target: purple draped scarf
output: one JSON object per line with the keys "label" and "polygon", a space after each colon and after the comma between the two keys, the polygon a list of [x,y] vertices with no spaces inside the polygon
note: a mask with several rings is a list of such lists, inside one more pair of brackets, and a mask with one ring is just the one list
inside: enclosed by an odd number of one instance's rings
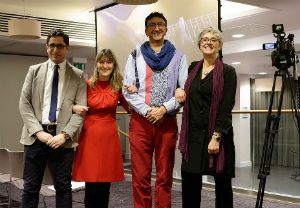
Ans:
{"label": "purple draped scarf", "polygon": [[[209,141],[211,140],[214,130],[217,116],[219,112],[222,100],[223,88],[224,84],[223,69],[223,64],[221,60],[217,57],[215,64],[213,72],[213,86],[211,104],[209,115]],[[179,143],[179,149],[182,154],[184,159],[188,162],[188,139],[189,117],[189,89],[193,80],[194,80],[200,67],[203,63],[203,59],[201,59],[194,68],[189,74],[185,84],[186,102],[183,111],[181,131]],[[220,145],[219,154],[214,155],[210,155],[209,162],[209,168],[217,173],[222,173],[225,165],[224,142],[225,141],[221,140]]]}

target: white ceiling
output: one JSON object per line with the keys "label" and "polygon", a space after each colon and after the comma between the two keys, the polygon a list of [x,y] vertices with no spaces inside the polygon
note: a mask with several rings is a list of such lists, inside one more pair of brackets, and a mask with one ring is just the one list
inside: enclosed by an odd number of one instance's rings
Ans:
{"label": "white ceiling", "polygon": [[[295,35],[296,51],[300,51],[300,4],[298,0],[230,0],[230,2],[237,2],[254,6],[249,9],[244,9],[243,5],[237,5],[237,7],[231,4],[228,5],[228,1],[222,0],[223,5],[221,14],[223,18],[222,27],[225,42],[223,48],[224,61],[230,64],[234,61],[241,61],[240,65],[234,66],[239,74],[249,74],[253,76],[262,71],[269,73],[269,76],[273,74],[275,69],[271,67],[270,51],[265,51],[261,50],[262,43],[271,42],[275,42],[271,28],[272,24],[284,24],[286,33],[293,32]],[[57,19],[81,22],[94,23],[94,15],[93,10],[113,2],[113,0],[39,0],[0,0],[0,12]],[[13,40],[0,33],[0,53],[12,53],[47,56],[46,52],[44,48],[45,40],[23,41],[19,41]],[[86,44],[71,41],[72,49],[69,55],[74,57],[81,57],[80,54],[85,54],[86,57],[92,59],[95,57],[94,43]],[[246,35],[240,39],[231,38],[231,35],[238,32]]]}
{"label": "white ceiling", "polygon": [[[230,0],[233,2],[237,2],[254,5],[260,8],[258,9],[266,9],[266,11],[252,14],[250,15],[229,20],[224,20],[222,23],[222,29],[224,32],[224,37],[225,43],[223,47],[224,61],[230,64],[235,61],[240,61],[242,64],[234,66],[239,74],[249,74],[253,77],[260,77],[256,74],[263,71],[269,74],[263,76],[269,76],[273,75],[276,68],[272,68],[270,55],[272,51],[262,51],[262,43],[274,43],[276,40],[272,33],[272,24],[284,24],[284,28],[287,34],[292,32],[295,36],[295,47],[298,55],[299,55],[300,43],[300,5],[299,0]],[[246,35],[240,39],[233,38],[230,36],[239,30],[241,30],[241,33]]]}
{"label": "white ceiling", "polygon": [[94,19],[94,12],[93,14],[94,9],[108,4],[113,2],[113,0],[0,0],[0,4],[1,6],[0,11],[9,13],[25,15],[39,17],[41,17],[57,19],[81,22],[93,23]]}

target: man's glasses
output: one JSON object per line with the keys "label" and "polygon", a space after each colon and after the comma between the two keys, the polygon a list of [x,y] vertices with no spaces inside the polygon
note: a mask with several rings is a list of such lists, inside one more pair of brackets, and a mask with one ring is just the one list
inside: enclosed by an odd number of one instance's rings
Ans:
{"label": "man's glasses", "polygon": [[59,44],[52,44],[48,45],[48,46],[50,50],[54,50],[56,48],[59,50],[61,50],[65,48],[66,46],[67,45]]}
{"label": "man's glasses", "polygon": [[151,23],[147,25],[147,28],[151,29],[151,30],[156,28],[157,25],[159,29],[164,29],[166,27],[165,23],[161,22],[157,22],[159,23]]}
{"label": "man's glasses", "polygon": [[219,40],[214,38],[210,39],[208,38],[205,38],[201,39],[201,42],[205,44],[210,43],[215,44],[215,43],[219,42]]}

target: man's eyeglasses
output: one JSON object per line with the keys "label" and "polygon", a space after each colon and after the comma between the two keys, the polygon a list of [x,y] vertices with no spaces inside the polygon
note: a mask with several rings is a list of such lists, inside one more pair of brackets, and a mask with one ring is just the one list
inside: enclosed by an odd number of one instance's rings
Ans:
{"label": "man's eyeglasses", "polygon": [[151,23],[147,25],[147,28],[151,29],[155,29],[157,25],[159,29],[164,29],[166,27],[165,23],[161,22],[157,22],[159,23]]}
{"label": "man's eyeglasses", "polygon": [[61,50],[65,48],[66,46],[67,45],[59,44],[52,44],[48,45],[48,46],[50,50],[54,50],[56,48],[59,50]]}
{"label": "man's eyeglasses", "polygon": [[205,44],[210,43],[215,44],[215,43],[219,42],[219,40],[214,38],[210,39],[208,38],[205,38],[201,39],[201,42]]}

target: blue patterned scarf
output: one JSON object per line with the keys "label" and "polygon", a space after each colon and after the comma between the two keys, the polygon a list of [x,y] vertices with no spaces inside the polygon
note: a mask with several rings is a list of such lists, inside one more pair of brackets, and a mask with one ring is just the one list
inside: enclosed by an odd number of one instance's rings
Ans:
{"label": "blue patterned scarf", "polygon": [[142,44],[141,49],[142,54],[146,63],[150,66],[151,69],[158,70],[160,71],[167,67],[174,55],[176,50],[173,44],[171,44],[171,42],[167,40],[165,40],[164,45],[161,50],[159,54],[156,54],[150,46],[149,41],[146,41],[146,42]]}

